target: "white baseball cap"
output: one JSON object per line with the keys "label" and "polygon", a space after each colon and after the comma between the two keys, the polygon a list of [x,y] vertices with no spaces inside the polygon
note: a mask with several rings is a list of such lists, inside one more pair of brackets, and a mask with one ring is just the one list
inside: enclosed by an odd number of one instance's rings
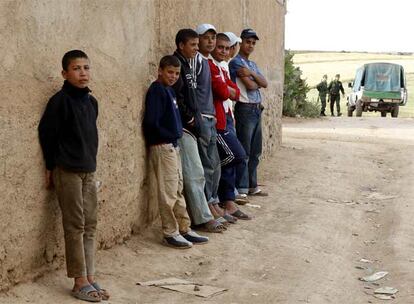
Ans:
{"label": "white baseball cap", "polygon": [[236,43],[240,43],[242,42],[241,38],[236,35],[232,32],[225,32],[222,34],[224,34],[229,38],[230,42],[230,46],[232,46],[236,44]]}
{"label": "white baseball cap", "polygon": [[215,27],[213,25],[209,24],[205,23],[207,24],[202,24],[198,25],[195,31],[200,35],[202,35],[206,33],[207,31],[211,30],[217,33],[217,31]]}

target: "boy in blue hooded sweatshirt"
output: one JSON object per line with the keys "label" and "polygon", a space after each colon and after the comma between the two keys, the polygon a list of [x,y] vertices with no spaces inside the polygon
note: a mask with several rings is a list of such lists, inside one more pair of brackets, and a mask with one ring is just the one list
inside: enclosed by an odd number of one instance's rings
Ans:
{"label": "boy in blue hooded sweatshirt", "polygon": [[175,93],[171,86],[175,84],[179,78],[181,65],[179,60],[174,56],[169,55],[163,57],[160,61],[157,80],[152,83],[146,95],[145,110],[143,125],[144,135],[149,148],[150,192],[157,194],[164,238],[164,243],[169,246],[182,249],[191,248],[193,244],[203,244],[208,242],[208,238],[199,235],[190,229],[190,222],[183,193],[183,182],[181,160],[177,140],[183,136],[183,130],[180,113],[176,100]]}

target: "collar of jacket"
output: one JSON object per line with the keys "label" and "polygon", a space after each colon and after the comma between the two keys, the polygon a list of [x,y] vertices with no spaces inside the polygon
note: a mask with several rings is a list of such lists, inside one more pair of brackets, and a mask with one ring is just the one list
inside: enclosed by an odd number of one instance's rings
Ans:
{"label": "collar of jacket", "polygon": [[65,79],[62,89],[66,92],[71,96],[77,98],[81,98],[90,93],[91,91],[88,87],[82,88],[75,87],[66,80]]}
{"label": "collar of jacket", "polygon": [[189,61],[186,57],[184,57],[177,49],[174,53],[174,54],[181,62],[187,64],[185,65],[190,66]]}

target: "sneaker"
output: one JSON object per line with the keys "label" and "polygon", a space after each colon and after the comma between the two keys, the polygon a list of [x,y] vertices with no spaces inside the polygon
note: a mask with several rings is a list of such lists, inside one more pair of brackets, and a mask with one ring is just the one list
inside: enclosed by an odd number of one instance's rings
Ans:
{"label": "sneaker", "polygon": [[181,235],[176,235],[178,236],[168,237],[164,237],[164,241],[165,245],[175,248],[180,249],[184,249],[191,248],[193,244]]}
{"label": "sneaker", "polygon": [[239,194],[235,195],[236,199],[246,199],[247,198],[247,194],[241,193],[237,193]]}
{"label": "sneaker", "polygon": [[189,242],[194,244],[195,245],[204,244],[208,242],[209,240],[209,238],[207,237],[198,235],[197,233],[191,230],[184,234],[182,234],[182,237]]}
{"label": "sneaker", "polygon": [[237,194],[235,197],[235,203],[237,203],[239,205],[244,205],[250,202],[249,201],[249,200],[246,194]]}
{"label": "sneaker", "polygon": [[263,191],[259,188],[254,188],[250,190],[249,191],[249,195],[252,196],[268,196],[268,193],[267,193]]}
{"label": "sneaker", "polygon": [[338,113],[337,115],[338,117],[342,116],[342,113]]}

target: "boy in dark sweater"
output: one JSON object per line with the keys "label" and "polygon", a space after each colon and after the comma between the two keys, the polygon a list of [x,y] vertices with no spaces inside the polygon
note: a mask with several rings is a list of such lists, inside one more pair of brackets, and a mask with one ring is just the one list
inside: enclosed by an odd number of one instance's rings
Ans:
{"label": "boy in dark sweater", "polygon": [[62,218],[64,231],[67,272],[68,277],[74,278],[73,296],[79,299],[92,302],[98,302],[109,299],[109,294],[97,284],[94,277],[95,271],[95,241],[97,218],[97,193],[95,176],[98,145],[98,135],[96,123],[98,112],[98,102],[90,93],[88,86],[90,75],[90,67],[89,60],[86,54],[79,50],[71,50],[64,55],[62,61],[62,75],[65,80],[63,88],[50,99],[38,127],[39,137],[46,165],[46,185],[47,189],[55,188],[62,213]]}
{"label": "boy in dark sweater", "polygon": [[175,41],[177,48],[173,55],[181,62],[181,70],[179,78],[173,87],[176,95],[183,126],[183,135],[178,141],[182,163],[184,190],[186,201],[193,225],[202,230],[210,232],[220,233],[226,229],[223,224],[214,219],[208,206],[204,190],[205,186],[205,182],[204,171],[197,144],[197,138],[200,137],[202,121],[201,113],[198,106],[197,97],[197,84],[193,68],[190,63],[197,53],[199,40],[199,35],[193,29],[182,29],[177,32]]}
{"label": "boy in dark sweater", "polygon": [[190,229],[190,222],[183,193],[183,182],[181,162],[177,141],[183,134],[181,118],[174,91],[171,86],[175,84],[179,77],[181,65],[179,60],[175,57],[170,55],[162,58],[160,62],[157,81],[152,83],[146,95],[146,104],[143,124],[144,136],[149,147],[150,193],[157,193],[159,210],[161,218],[165,244],[177,248],[190,248],[193,244],[202,244],[208,242],[208,238],[199,235]]}

